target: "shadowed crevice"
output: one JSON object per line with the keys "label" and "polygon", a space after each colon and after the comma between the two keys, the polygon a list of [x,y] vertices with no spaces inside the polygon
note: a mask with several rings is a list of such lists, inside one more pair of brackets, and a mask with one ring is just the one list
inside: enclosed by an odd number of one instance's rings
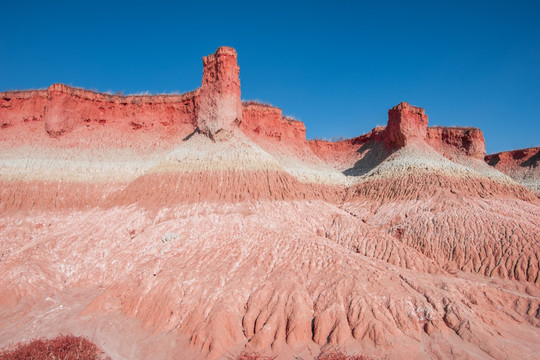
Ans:
{"label": "shadowed crevice", "polygon": [[343,171],[343,174],[347,176],[362,176],[368,173],[376,167],[386,159],[391,153],[387,150],[382,142],[372,140],[362,145],[357,151],[357,153],[362,154],[362,158],[355,163],[353,167],[350,168]]}

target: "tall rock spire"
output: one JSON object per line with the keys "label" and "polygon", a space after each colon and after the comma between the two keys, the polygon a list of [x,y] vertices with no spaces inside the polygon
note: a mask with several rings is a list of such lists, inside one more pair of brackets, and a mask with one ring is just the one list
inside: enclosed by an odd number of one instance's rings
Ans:
{"label": "tall rock spire", "polygon": [[234,129],[242,120],[242,110],[241,93],[239,75],[239,67],[237,63],[237,53],[233,48],[227,47],[219,47],[216,52],[203,58],[203,77],[199,100],[199,108],[197,121],[200,132],[215,140],[227,139],[231,136]]}

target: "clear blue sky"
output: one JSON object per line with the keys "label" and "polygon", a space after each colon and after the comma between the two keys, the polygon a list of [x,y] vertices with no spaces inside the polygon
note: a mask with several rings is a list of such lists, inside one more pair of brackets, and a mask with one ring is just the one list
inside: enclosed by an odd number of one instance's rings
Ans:
{"label": "clear blue sky", "polygon": [[2,3],[0,10],[0,90],[43,88],[58,82],[101,91],[122,91],[126,93],[187,91],[200,87],[203,57],[222,45],[234,46],[238,51],[243,98],[266,100],[306,123],[308,138],[354,137],[386,123],[387,109],[403,100],[426,109],[431,125],[455,125],[480,127],[485,133],[488,153],[540,145],[540,1],[426,1],[408,3],[404,1],[270,1],[266,2],[202,1],[29,1],[19,0]]}

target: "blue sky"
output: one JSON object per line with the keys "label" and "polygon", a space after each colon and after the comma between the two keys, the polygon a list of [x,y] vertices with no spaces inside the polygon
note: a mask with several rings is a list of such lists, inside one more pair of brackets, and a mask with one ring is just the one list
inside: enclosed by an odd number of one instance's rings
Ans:
{"label": "blue sky", "polygon": [[201,1],[180,2],[150,1],[19,1],[3,3],[0,12],[0,90],[43,88],[58,82],[101,91],[121,91],[125,93],[189,91],[200,86],[202,71],[201,57],[211,53],[221,45],[233,46],[238,50],[243,98],[267,101],[306,123],[308,138],[354,137],[386,123],[388,109],[403,100],[426,109],[431,125],[480,127],[484,132],[488,153],[540,145],[540,1],[420,1],[406,3],[402,1],[271,1],[267,2]]}

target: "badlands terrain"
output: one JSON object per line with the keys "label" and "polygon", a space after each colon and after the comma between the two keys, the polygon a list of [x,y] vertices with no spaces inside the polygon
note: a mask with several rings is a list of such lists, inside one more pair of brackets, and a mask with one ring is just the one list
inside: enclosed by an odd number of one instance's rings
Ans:
{"label": "badlands terrain", "polygon": [[339,142],[306,139],[304,123],[283,116],[280,108],[252,101],[242,103],[236,51],[225,46],[203,59],[203,77],[200,89],[181,95],[115,96],[55,84],[44,90],[0,92],[0,349],[10,343],[63,334],[85,335],[113,359],[226,359],[245,351],[277,356],[281,359],[312,359],[323,350],[332,348],[380,359],[537,359],[540,352],[540,147],[485,156],[484,134],[477,128],[429,127],[425,110],[402,102],[388,110],[388,126],[374,128],[370,133]]}

